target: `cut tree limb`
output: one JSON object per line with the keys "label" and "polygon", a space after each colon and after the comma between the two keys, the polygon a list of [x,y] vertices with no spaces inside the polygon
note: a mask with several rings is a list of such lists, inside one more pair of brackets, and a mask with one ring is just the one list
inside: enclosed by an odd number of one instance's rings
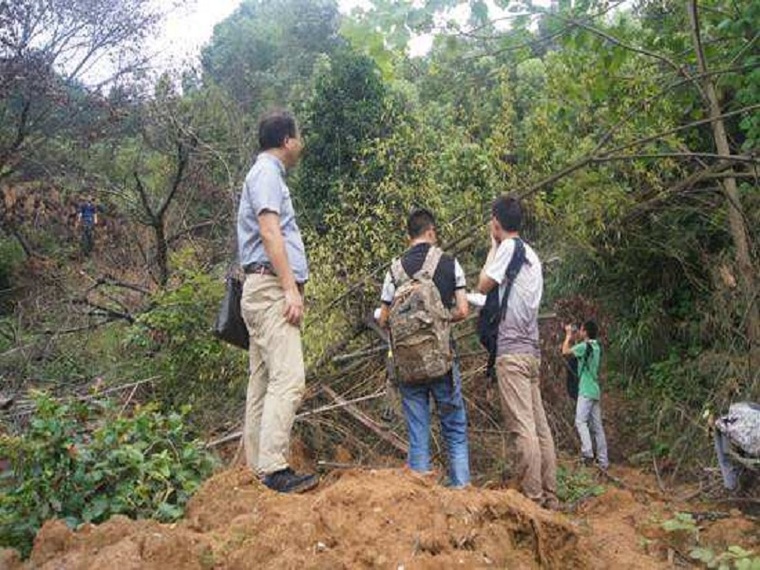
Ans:
{"label": "cut tree limb", "polygon": [[354,405],[348,402],[328,386],[323,386],[322,390],[338,404],[345,404],[343,409],[363,425],[369,429],[385,441],[404,454],[408,453],[408,446],[406,442],[393,432],[383,428],[365,413],[360,410]]}

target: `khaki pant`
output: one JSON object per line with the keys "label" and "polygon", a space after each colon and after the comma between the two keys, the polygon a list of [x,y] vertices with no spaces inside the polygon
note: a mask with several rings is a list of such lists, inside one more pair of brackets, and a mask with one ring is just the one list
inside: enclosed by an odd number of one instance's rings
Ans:
{"label": "khaki pant", "polygon": [[241,311],[250,335],[250,374],[247,394],[243,438],[246,461],[249,467],[262,476],[288,467],[287,455],[289,450],[290,436],[297,409],[301,402],[305,389],[305,374],[300,329],[288,323],[284,317],[284,293],[276,276],[254,274],[246,276],[241,301]]}
{"label": "khaki pant", "polygon": [[530,355],[504,355],[497,358],[496,369],[499,387],[507,428],[514,437],[517,454],[517,473],[523,494],[535,501],[543,498],[556,499],[556,458],[553,440],[544,409],[539,386],[539,373],[540,359]]}

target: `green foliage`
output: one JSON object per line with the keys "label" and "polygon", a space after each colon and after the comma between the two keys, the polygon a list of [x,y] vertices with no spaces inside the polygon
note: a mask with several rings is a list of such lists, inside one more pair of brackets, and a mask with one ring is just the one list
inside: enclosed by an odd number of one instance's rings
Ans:
{"label": "green foliage", "polygon": [[[373,141],[387,135],[390,127],[386,110],[386,90],[374,64],[369,58],[343,50],[331,58],[329,64],[317,73],[313,94],[307,105],[303,123],[307,151],[302,164],[297,204],[302,206],[301,210],[312,225],[320,226],[325,210],[341,203],[338,187],[355,178],[362,166],[363,153]],[[377,181],[368,178],[370,184]]]}
{"label": "green foliage", "polygon": [[[686,9],[676,0],[641,1],[631,10],[593,2],[555,2],[549,9],[502,0],[495,4],[509,10],[509,29],[488,22],[488,2],[471,1],[467,31],[450,16],[455,0],[375,0],[342,19],[333,0],[247,0],[218,27],[204,53],[201,73],[184,72],[181,91],[164,75],[147,98],[136,96],[128,86],[115,89],[106,101],[75,85],[65,85],[46,67],[24,84],[26,92],[49,96],[44,103],[55,130],[36,122],[29,143],[45,144],[25,165],[28,177],[46,178],[50,165],[68,170],[73,193],[96,178],[122,216],[155,232],[133,231],[141,250],[123,271],[145,285],[142,263],[192,240],[195,249],[176,252],[164,289],[153,296],[130,331],[130,349],[144,349],[128,366],[161,378],[158,395],[166,407],[194,401],[195,418],[231,417],[243,398],[245,355],[212,339],[208,331],[223,285],[208,269],[227,256],[231,197],[249,165],[256,138],[253,121],[260,111],[276,104],[296,109],[307,144],[303,163],[289,179],[313,274],[307,290],[306,358],[313,362],[377,306],[380,283],[390,260],[405,249],[404,218],[412,206],[423,205],[436,211],[442,243],[462,236],[457,254],[472,280],[485,254],[487,206],[499,192],[524,192],[549,177],[557,177],[530,196],[529,236],[546,262],[545,309],[565,294],[594,298],[609,320],[607,362],[610,381],[623,388],[638,405],[626,445],[674,460],[681,475],[703,455],[693,451],[703,441],[689,418],[707,402],[717,407],[749,391],[746,332],[748,299],[739,294],[741,278],[718,169],[698,181],[693,175],[716,165],[710,126],[677,128],[708,116],[699,87],[684,76],[698,69]],[[728,112],[757,104],[760,88],[756,36],[760,5],[752,0],[710,0],[700,4],[700,30],[722,109]],[[96,336],[76,337],[44,352],[41,378],[85,378],[114,358],[106,349],[74,358],[69,346]],[[750,153],[760,141],[760,114],[746,112],[725,121],[732,154]],[[760,224],[760,199],[746,163],[737,163],[745,224],[750,230]],[[420,59],[406,56],[409,38],[428,31],[435,36],[431,52]],[[0,87],[0,106],[11,119],[21,117],[24,102]],[[0,126],[12,145],[18,120]],[[37,241],[61,256],[49,234]],[[1,177],[17,164],[0,164]],[[15,376],[30,377],[18,366]]]}
{"label": "green foliage", "polygon": [[167,410],[186,403],[192,406],[194,419],[204,425],[209,425],[220,419],[225,420],[236,413],[236,406],[241,399],[243,382],[246,377],[247,354],[218,340],[211,333],[211,327],[223,294],[224,280],[197,268],[192,249],[187,249],[173,258],[178,278],[174,286],[157,292],[151,299],[151,309],[139,316],[129,339],[135,347],[139,347],[153,355],[151,362],[152,371],[160,375],[158,396]]}
{"label": "green foliage", "polygon": [[179,518],[188,499],[213,469],[213,461],[200,443],[192,439],[185,425],[186,408],[179,413],[161,414],[152,406],[137,407],[131,415],[109,401],[97,399],[85,402],[75,400],[59,402],[41,392],[35,395],[36,412],[27,430],[20,436],[4,436],[0,441],[0,456],[10,458],[11,470],[0,493],[0,544],[19,549],[24,555],[28,554],[35,534],[45,520],[59,517],[72,527],[84,522],[100,523],[116,513],[136,517],[152,517],[165,522]]}
{"label": "green foliage", "polygon": [[598,496],[604,493],[605,489],[588,469],[570,469],[561,465],[557,472],[557,495],[559,500],[564,503],[573,503],[591,497]]}
{"label": "green foliage", "polygon": [[689,553],[690,557],[702,563],[708,568],[712,569],[725,570],[735,569],[736,570],[760,570],[760,557],[754,555],[753,551],[748,551],[737,545],[731,545],[724,552],[717,554],[712,548],[701,547],[695,548]]}
{"label": "green foliage", "polygon": [[693,559],[702,563],[706,567],[711,569],[715,568],[721,570],[760,570],[760,557],[755,556],[753,552],[736,545],[729,546],[725,551],[718,553],[708,545],[699,545],[699,526],[691,513],[679,512],[672,517],[660,523],[661,528],[667,532],[679,547],[689,543],[698,545],[690,548],[689,556]]}
{"label": "green foliage", "polygon": [[692,514],[689,513],[677,512],[673,518],[665,520],[661,523],[661,527],[666,531],[670,533],[675,532],[685,532],[689,534],[693,534],[696,536],[698,533],[698,528],[695,520]]}
{"label": "green foliage", "polygon": [[202,53],[202,63],[205,77],[220,85],[238,103],[245,113],[257,115],[269,107],[285,103],[296,108],[305,97],[314,66],[322,54],[331,54],[340,44],[337,32],[339,26],[337,5],[334,0],[273,0],[265,2],[246,0],[227,19],[216,25],[211,40]]}

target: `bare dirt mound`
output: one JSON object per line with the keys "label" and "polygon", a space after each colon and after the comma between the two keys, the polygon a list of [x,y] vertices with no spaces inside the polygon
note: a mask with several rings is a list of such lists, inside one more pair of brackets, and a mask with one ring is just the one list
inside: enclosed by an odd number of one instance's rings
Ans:
{"label": "bare dirt mound", "polygon": [[565,516],[541,509],[515,491],[472,489],[452,491],[403,470],[347,471],[332,474],[315,491],[301,496],[277,495],[253,480],[249,470],[240,468],[218,474],[207,482],[191,501],[184,521],[171,525],[116,517],[99,526],[88,525],[74,532],[59,521],[48,522],[38,534],[30,560],[24,566],[6,561],[11,567],[67,570],[106,568],[128,569],[293,568],[504,568],[586,568],[591,564],[579,544],[579,535]]}
{"label": "bare dirt mound", "polygon": [[[734,544],[757,553],[760,548],[759,524],[736,511],[719,512],[715,505],[681,504],[672,493],[661,493],[652,478],[632,468],[614,467],[602,494],[569,507],[572,512],[556,513],[541,509],[516,491],[472,488],[455,492],[403,469],[353,470],[330,473],[316,490],[304,495],[281,495],[264,488],[245,467],[225,471],[208,480],[188,505],[185,520],[169,525],[116,517],[98,526],[86,525],[74,532],[61,521],[48,521],[38,534],[30,560],[21,564],[13,550],[0,551],[0,570],[192,569],[305,568],[369,568],[410,569],[473,568],[650,569],[694,566],[688,552],[695,546],[709,547],[718,554]],[[695,527],[669,533],[662,524],[681,513],[691,513]]]}

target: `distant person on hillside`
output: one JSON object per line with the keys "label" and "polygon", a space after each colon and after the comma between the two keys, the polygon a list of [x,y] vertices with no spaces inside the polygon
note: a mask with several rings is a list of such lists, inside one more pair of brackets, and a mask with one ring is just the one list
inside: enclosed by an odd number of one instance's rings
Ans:
{"label": "distant person on hillside", "polygon": [[728,413],[715,420],[714,443],[725,488],[731,491],[739,489],[739,477],[744,469],[760,472],[760,404],[749,402],[740,402],[730,405]]}
{"label": "distant person on hillside", "polygon": [[[425,473],[431,471],[430,436],[431,413],[430,406],[431,397],[435,402],[448,457],[449,485],[458,489],[469,484],[470,478],[466,409],[462,394],[461,377],[458,359],[450,332],[450,322],[465,319],[469,310],[466,294],[465,275],[458,261],[437,247],[437,236],[434,216],[429,210],[420,208],[413,211],[407,219],[407,230],[410,246],[402,256],[394,261],[385,277],[381,295],[381,307],[378,321],[381,326],[389,326],[404,414],[409,438],[408,467],[417,472]],[[439,342],[417,344],[416,340],[426,334],[435,335]],[[431,328],[421,331],[410,321],[430,323]],[[433,306],[423,308],[419,303],[424,295]],[[425,286],[429,294],[419,292],[420,298],[414,299],[414,289],[420,290]],[[423,354],[413,354],[417,346],[422,346]],[[436,321],[440,321],[440,334],[436,333]],[[410,318],[402,314],[411,308]],[[410,306],[404,305],[406,299],[410,299]],[[426,368],[435,372],[426,374]]]}
{"label": "distant person on hillside", "polygon": [[601,359],[601,347],[597,339],[598,329],[596,322],[588,319],[581,327],[579,333],[580,342],[571,346],[573,335],[573,325],[567,325],[565,329],[566,333],[562,348],[562,353],[567,356],[574,355],[578,363],[579,389],[576,410],[575,424],[581,441],[581,455],[583,463],[591,464],[594,460],[594,453],[590,432],[593,432],[596,449],[596,459],[598,467],[606,471],[609,465],[606,440],[602,422],[602,416],[600,400],[601,394],[599,383],[599,374]]}
{"label": "distant person on hillside", "polygon": [[[516,468],[521,490],[527,497],[546,508],[557,509],[559,504],[556,494],[556,458],[553,438],[546,417],[540,389],[540,359],[538,313],[543,291],[543,278],[541,262],[533,248],[522,240],[520,234],[523,218],[522,206],[517,199],[509,196],[501,196],[493,203],[491,213],[491,247],[479,277],[478,290],[485,295],[497,287],[500,303],[506,294],[507,308],[498,322],[495,368],[507,429],[514,435],[517,454]],[[508,273],[515,276],[510,281]],[[515,260],[520,264],[515,268]]]}
{"label": "distant person on hillside", "polygon": [[85,256],[89,256],[93,249],[94,245],[94,229],[98,222],[98,209],[95,203],[95,198],[91,196],[79,205],[77,211],[77,217],[75,227],[82,229],[80,245],[82,251]]}
{"label": "distant person on hillside", "polygon": [[246,462],[270,489],[284,493],[295,493],[309,490],[319,483],[315,474],[299,474],[292,470],[287,459],[292,427],[305,390],[305,372],[300,328],[304,311],[304,287],[309,275],[304,245],[296,219],[291,194],[285,179],[286,172],[297,165],[303,149],[303,143],[294,117],[288,111],[274,110],[265,114],[258,124],[259,153],[244,182],[237,218],[237,233],[240,262],[246,276],[241,297],[241,312],[250,335],[250,373],[247,393],[243,435]]}

